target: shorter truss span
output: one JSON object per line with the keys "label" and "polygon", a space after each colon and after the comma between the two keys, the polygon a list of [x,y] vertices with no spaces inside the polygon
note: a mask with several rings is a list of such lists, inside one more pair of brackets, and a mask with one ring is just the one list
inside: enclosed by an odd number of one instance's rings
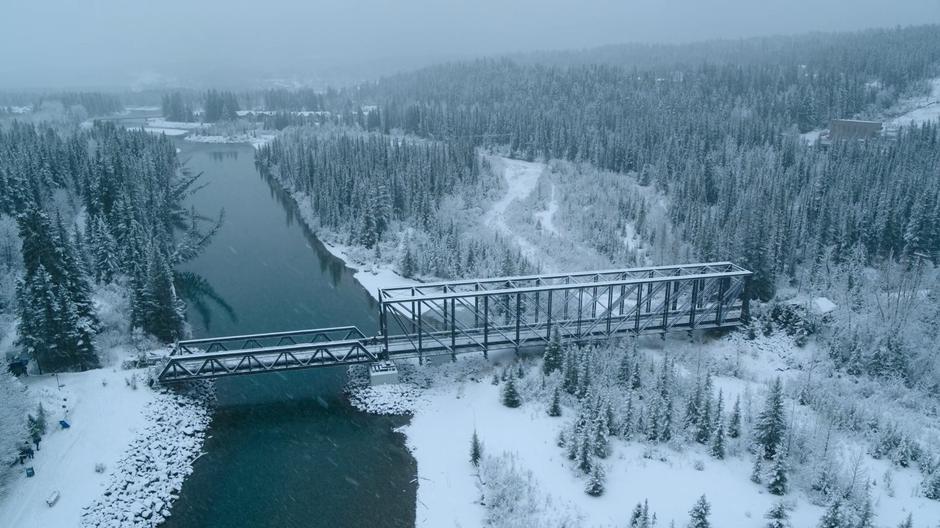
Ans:
{"label": "shorter truss span", "polygon": [[544,346],[556,332],[564,342],[586,343],[624,336],[740,326],[748,318],[747,285],[752,273],[729,262],[721,262],[559,274],[548,274],[445,282],[379,290],[380,334],[369,338],[353,326],[180,341],[165,363],[159,377],[164,383],[234,375],[364,363],[399,357],[453,356],[462,352],[478,351],[484,353],[497,349]]}

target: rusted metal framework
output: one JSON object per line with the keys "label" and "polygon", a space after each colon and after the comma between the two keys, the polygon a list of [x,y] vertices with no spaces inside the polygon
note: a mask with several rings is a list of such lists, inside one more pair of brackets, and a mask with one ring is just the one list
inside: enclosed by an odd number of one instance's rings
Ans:
{"label": "rusted metal framework", "polygon": [[368,362],[395,357],[424,357],[443,354],[453,356],[460,352],[543,346],[556,331],[563,340],[584,343],[622,336],[738,326],[748,318],[748,302],[744,294],[752,273],[729,262],[719,262],[548,275],[537,275],[436,283],[380,290],[380,335],[368,338],[355,327],[344,327],[180,341],[167,361],[159,377],[165,382]]}

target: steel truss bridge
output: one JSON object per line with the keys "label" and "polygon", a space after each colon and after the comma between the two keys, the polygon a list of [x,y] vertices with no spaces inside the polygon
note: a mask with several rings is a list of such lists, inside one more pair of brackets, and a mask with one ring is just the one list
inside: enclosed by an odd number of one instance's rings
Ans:
{"label": "steel truss bridge", "polygon": [[380,329],[378,336],[367,336],[353,326],[178,341],[163,366],[158,379],[167,383],[239,375],[341,365],[362,364],[394,358],[418,358],[421,362],[430,356],[445,355],[453,358],[459,353],[544,346],[556,331],[563,341],[581,344],[619,337],[738,326],[748,319],[747,285],[753,273],[726,261],[713,263],[456,281],[383,289],[379,291]]}

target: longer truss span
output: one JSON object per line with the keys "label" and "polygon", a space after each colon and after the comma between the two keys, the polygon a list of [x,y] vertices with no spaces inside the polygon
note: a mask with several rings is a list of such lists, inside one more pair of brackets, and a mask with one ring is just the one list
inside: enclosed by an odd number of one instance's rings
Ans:
{"label": "longer truss span", "polygon": [[178,341],[158,376],[161,382],[177,382],[226,376],[366,363],[396,358],[427,358],[438,354],[454,357],[460,353],[544,346],[556,331],[564,342],[589,343],[624,336],[734,327],[748,320],[747,284],[753,273],[729,262],[710,263],[443,282],[379,290],[380,334],[367,337],[354,326]]}

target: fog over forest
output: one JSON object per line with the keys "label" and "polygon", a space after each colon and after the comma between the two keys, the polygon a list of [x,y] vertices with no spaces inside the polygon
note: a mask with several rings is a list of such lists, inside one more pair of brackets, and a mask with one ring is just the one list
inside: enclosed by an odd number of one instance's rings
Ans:
{"label": "fog over forest", "polygon": [[96,0],[81,2],[41,0],[9,3],[3,9],[5,23],[0,34],[0,88],[103,87],[145,87],[188,84],[241,86],[274,78],[321,84],[338,84],[450,59],[532,50],[576,48],[626,42],[685,42],[706,39],[920,24],[940,21],[940,0],[905,0],[897,3],[880,0],[508,0],[445,1],[419,0],[405,3],[386,0],[328,1],[275,0],[268,2],[229,0],[134,2],[119,0]]}

